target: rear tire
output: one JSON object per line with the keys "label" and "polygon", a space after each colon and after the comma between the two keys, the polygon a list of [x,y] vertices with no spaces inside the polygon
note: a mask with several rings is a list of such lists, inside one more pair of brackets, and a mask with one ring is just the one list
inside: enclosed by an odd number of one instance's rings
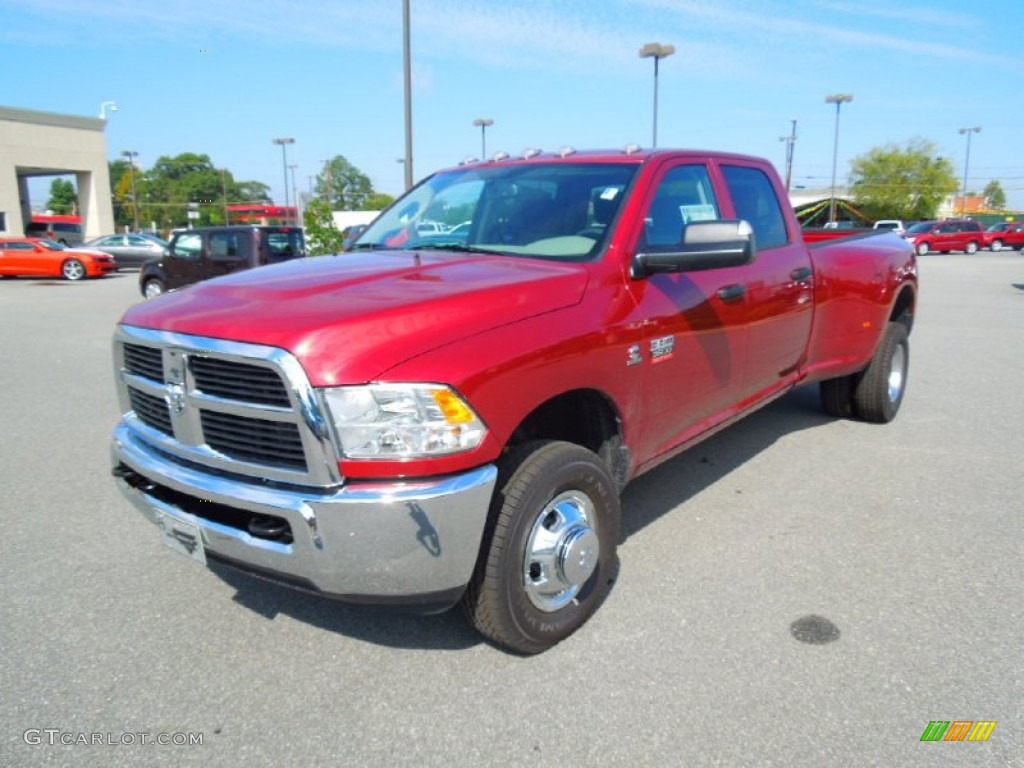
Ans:
{"label": "rear tire", "polygon": [[909,342],[907,327],[899,322],[889,322],[872,359],[854,390],[854,402],[857,413],[863,420],[876,423],[888,423],[894,419],[899,410],[905,391],[909,366]]}
{"label": "rear tire", "polygon": [[923,242],[917,245],[916,249],[917,255],[922,256],[926,255],[929,251],[929,243]]}
{"label": "rear tire", "polygon": [[72,281],[77,281],[87,277],[87,271],[83,263],[79,259],[72,258],[67,260],[62,264],[61,271],[62,276],[67,280]]}
{"label": "rear tire", "polygon": [[854,399],[854,393],[857,382],[861,374],[852,374],[821,381],[819,386],[822,406],[824,410],[830,417],[847,419],[852,418],[856,415]]}
{"label": "rear tire", "polygon": [[617,575],[620,504],[615,483],[604,463],[592,452],[564,441],[531,442],[511,451],[499,462],[499,478],[477,567],[461,604],[471,624],[494,643],[521,654],[538,654],[569,636],[593,615],[606,598]]}
{"label": "rear tire", "polygon": [[1002,241],[996,238],[990,245],[990,250],[994,252],[1002,250]]}

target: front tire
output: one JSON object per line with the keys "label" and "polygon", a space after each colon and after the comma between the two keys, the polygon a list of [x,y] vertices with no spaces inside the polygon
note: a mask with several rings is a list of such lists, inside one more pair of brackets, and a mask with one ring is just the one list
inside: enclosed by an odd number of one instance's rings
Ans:
{"label": "front tire", "polygon": [[973,255],[979,250],[979,246],[977,242],[971,241],[966,245],[965,252],[969,255]]}
{"label": "front tire", "polygon": [[877,423],[888,423],[894,419],[900,407],[905,391],[909,366],[909,342],[907,327],[899,322],[889,322],[872,359],[854,390],[854,401],[857,413],[865,421]]}
{"label": "front tire", "polygon": [[1003,244],[1001,240],[997,239],[990,244],[990,251],[996,252],[1001,250]]}
{"label": "front tire", "polygon": [[923,242],[917,245],[916,249],[917,255],[922,256],[926,255],[929,251],[929,243]]}
{"label": "front tire", "polygon": [[77,281],[87,277],[87,271],[84,265],[80,260],[72,258],[67,260],[62,264],[61,273],[64,279],[71,281]]}
{"label": "front tire", "polygon": [[462,603],[471,625],[496,644],[522,654],[537,654],[551,647],[572,634],[594,614],[608,594],[617,574],[620,503],[615,483],[604,463],[592,452],[564,441],[531,442],[509,452],[499,464],[499,478],[479,561]]}
{"label": "front tire", "polygon": [[145,298],[150,299],[163,294],[166,290],[164,285],[159,279],[150,279],[144,284],[142,293]]}

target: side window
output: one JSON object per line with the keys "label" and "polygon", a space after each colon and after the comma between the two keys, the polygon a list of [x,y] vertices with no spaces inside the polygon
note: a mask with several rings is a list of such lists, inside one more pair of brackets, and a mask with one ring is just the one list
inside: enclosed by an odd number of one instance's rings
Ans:
{"label": "side window", "polygon": [[242,257],[239,246],[239,234],[236,232],[215,232],[210,234],[209,239],[210,257],[217,260],[236,260]]}
{"label": "side window", "polygon": [[644,230],[641,248],[666,250],[681,244],[684,227],[694,221],[715,220],[721,217],[705,165],[681,165],[670,169],[658,184],[654,197],[644,217]]}
{"label": "side window", "polygon": [[756,245],[759,250],[786,245],[789,240],[781,207],[773,186],[768,176],[760,169],[741,166],[723,166],[722,171],[734,203],[737,216],[751,224],[755,234]]}
{"label": "side window", "polygon": [[194,260],[198,259],[202,250],[202,240],[201,235],[193,233],[185,233],[178,236],[170,247],[170,255],[176,258],[183,259]]}

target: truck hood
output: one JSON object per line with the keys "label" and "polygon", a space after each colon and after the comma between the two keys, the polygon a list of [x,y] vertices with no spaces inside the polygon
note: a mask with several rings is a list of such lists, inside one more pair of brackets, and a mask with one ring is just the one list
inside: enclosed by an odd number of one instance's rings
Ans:
{"label": "truck hood", "polygon": [[121,319],[125,325],[275,346],[288,350],[300,360],[314,386],[361,383],[374,380],[394,366],[427,351],[506,325],[578,303],[584,293],[589,273],[583,265],[545,262],[536,259],[486,255],[393,251],[345,254],[295,260],[202,282],[133,306]]}

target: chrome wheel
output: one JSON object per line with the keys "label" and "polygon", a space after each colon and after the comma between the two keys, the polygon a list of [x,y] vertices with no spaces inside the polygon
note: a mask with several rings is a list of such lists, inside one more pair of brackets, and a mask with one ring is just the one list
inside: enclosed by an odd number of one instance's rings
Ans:
{"label": "chrome wheel", "polygon": [[164,291],[164,286],[157,280],[150,280],[145,284],[143,293],[145,298],[149,299],[161,295]]}
{"label": "chrome wheel", "polygon": [[600,545],[598,535],[592,526],[595,519],[594,505],[589,497],[578,491],[569,491],[559,495],[546,505],[535,521],[527,539],[523,565],[523,581],[525,591],[530,601],[537,609],[547,612],[557,611],[572,601],[594,573],[600,553]]}
{"label": "chrome wheel", "polygon": [[998,251],[1002,249],[1002,240],[996,239],[991,243],[990,248],[993,251]]}
{"label": "chrome wheel", "polygon": [[890,403],[895,404],[901,400],[904,386],[907,363],[907,350],[905,345],[900,344],[895,347],[892,356],[888,378],[887,394]]}
{"label": "chrome wheel", "polygon": [[76,259],[70,259],[62,265],[62,274],[65,279],[72,281],[79,280],[85,277],[87,272],[82,262]]}
{"label": "chrome wheel", "polygon": [[928,243],[923,242],[917,245],[916,251],[918,255],[922,256],[926,255],[929,251],[929,247]]}

